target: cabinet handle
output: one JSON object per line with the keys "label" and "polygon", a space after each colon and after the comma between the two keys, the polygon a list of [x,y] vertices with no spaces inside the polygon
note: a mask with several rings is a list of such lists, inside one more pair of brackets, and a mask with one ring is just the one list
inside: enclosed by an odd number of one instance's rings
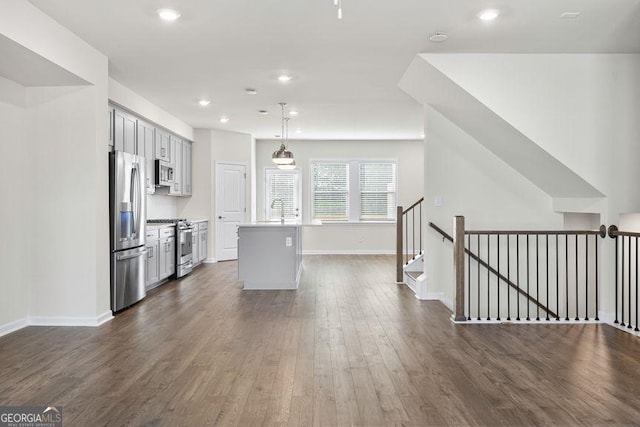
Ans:
{"label": "cabinet handle", "polygon": [[161,148],[161,157],[164,157],[165,155],[165,148]]}

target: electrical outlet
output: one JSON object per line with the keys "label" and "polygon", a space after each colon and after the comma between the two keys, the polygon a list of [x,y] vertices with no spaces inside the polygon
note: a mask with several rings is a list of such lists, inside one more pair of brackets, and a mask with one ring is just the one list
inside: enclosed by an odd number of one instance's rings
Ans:
{"label": "electrical outlet", "polygon": [[291,247],[292,245],[292,237],[286,237],[285,239],[285,243],[286,247]]}

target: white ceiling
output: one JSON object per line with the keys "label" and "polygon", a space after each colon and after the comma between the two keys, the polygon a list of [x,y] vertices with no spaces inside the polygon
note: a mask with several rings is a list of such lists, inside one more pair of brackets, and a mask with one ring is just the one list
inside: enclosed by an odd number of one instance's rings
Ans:
{"label": "white ceiling", "polygon": [[[640,53],[640,1],[631,0],[343,0],[344,20],[339,20],[332,0],[30,0],[36,6],[108,56],[110,76],[162,108],[195,127],[217,128],[253,134],[257,138],[271,138],[280,133],[280,112],[278,102],[284,101],[301,113],[290,121],[290,139],[404,139],[422,137],[423,108],[396,86],[415,54],[423,52],[493,52],[560,53],[575,52]],[[154,12],[161,7],[175,7],[183,16],[173,24],[160,21]],[[501,17],[490,23],[480,22],[475,15],[486,7],[501,9]],[[446,42],[438,44],[429,41],[429,36],[438,30],[450,36]],[[285,85],[275,79],[282,72],[291,73],[295,78]],[[580,11],[579,19],[560,19],[560,13]],[[196,104],[204,96],[213,102],[205,109]],[[258,95],[245,95],[244,88],[256,88]],[[220,115],[227,115],[231,120],[224,125],[219,122]],[[258,115],[260,109],[269,110],[269,116]]]}

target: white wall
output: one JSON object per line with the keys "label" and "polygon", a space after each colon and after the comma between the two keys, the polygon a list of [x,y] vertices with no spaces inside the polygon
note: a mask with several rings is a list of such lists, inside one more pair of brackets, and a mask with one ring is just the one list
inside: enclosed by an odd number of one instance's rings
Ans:
{"label": "white wall", "polygon": [[208,244],[208,259],[212,262],[215,258],[216,222],[215,189],[215,162],[220,161],[242,162],[247,165],[247,185],[246,190],[247,222],[250,218],[251,197],[250,184],[252,175],[250,167],[253,155],[252,146],[253,140],[252,135],[213,129],[196,129],[194,133],[193,156],[193,196],[189,198],[178,198],[178,216],[193,219],[209,219]]}
{"label": "white wall", "polygon": [[[302,222],[310,222],[310,181],[309,177],[310,161],[314,159],[396,159],[398,166],[398,203],[407,207],[423,196],[423,141],[341,141],[291,140],[287,146],[294,154],[297,166],[302,170]],[[308,253],[395,253],[395,224],[326,224],[321,227],[304,227],[303,232],[303,252]],[[264,219],[264,202],[265,196],[264,179],[266,167],[272,167],[271,154],[279,147],[280,141],[274,140],[257,140],[256,145],[256,183],[257,219]]]}
{"label": "white wall", "polygon": [[[26,248],[25,240],[26,222],[23,216],[26,211],[25,198],[26,182],[15,177],[24,176],[27,159],[26,151],[27,147],[26,132],[27,116],[26,111],[22,108],[0,102],[0,158],[5,159],[3,166],[0,170],[0,182],[4,183],[0,188],[0,199],[2,203],[0,210],[0,233],[3,242],[0,246],[0,267],[2,271],[2,278],[0,282],[0,335],[2,335],[2,326],[26,318],[28,314],[28,287],[24,277],[25,260],[29,258]],[[0,88],[0,96],[4,92]]]}
{"label": "white wall", "polygon": [[[425,109],[425,126],[426,144],[424,161],[425,167],[425,222],[432,222],[453,236],[453,216],[458,215],[466,216],[466,229],[561,229],[563,225],[563,215],[551,211],[551,198],[492,153],[428,105]],[[431,228],[424,230],[426,245],[425,268],[427,289],[423,296],[453,300],[453,247]],[[440,207],[435,206],[436,197],[443,201]]]}
{"label": "white wall", "polygon": [[[20,133],[25,136],[21,149],[16,150],[12,184],[20,191],[14,194],[13,229],[20,230],[25,247],[15,246],[18,254],[22,249],[24,256],[12,267],[7,265],[8,259],[0,260],[2,270],[21,270],[20,283],[0,282],[0,287],[5,294],[7,287],[21,288],[21,295],[27,295],[27,312],[17,312],[13,307],[4,307],[10,300],[0,300],[0,312],[13,312],[25,322],[57,324],[96,324],[109,314],[108,168],[106,144],[108,136],[105,109],[107,97],[107,58],[24,0],[9,0],[3,3],[3,12],[0,16],[1,35],[30,50],[29,55],[37,55],[57,65],[86,82],[86,86],[72,87],[25,87],[24,110],[12,124],[3,123],[0,133]],[[20,115],[25,124],[20,132]],[[18,185],[16,177],[23,179]]]}

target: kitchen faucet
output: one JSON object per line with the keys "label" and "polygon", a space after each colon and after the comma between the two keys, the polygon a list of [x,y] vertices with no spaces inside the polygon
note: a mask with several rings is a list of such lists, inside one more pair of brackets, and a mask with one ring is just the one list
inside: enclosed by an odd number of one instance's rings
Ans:
{"label": "kitchen faucet", "polygon": [[281,224],[284,224],[285,220],[284,213],[284,202],[281,198],[277,198],[272,201],[271,206],[272,210],[275,206],[276,202],[280,202],[281,206]]}

